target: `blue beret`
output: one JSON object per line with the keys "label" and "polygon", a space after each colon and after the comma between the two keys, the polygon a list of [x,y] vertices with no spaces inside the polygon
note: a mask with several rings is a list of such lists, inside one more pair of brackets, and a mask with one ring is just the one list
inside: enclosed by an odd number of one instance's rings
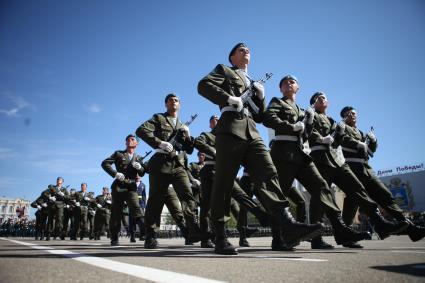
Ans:
{"label": "blue beret", "polygon": [[298,80],[295,76],[291,75],[287,75],[285,76],[281,79],[281,80],[279,84],[279,88],[281,88],[282,83],[286,80],[287,80],[291,79],[296,81],[298,84]]}
{"label": "blue beret", "polygon": [[230,52],[228,58],[229,62],[232,63],[230,58],[239,47],[244,47],[248,48],[248,46],[244,43],[239,43],[235,45]]}

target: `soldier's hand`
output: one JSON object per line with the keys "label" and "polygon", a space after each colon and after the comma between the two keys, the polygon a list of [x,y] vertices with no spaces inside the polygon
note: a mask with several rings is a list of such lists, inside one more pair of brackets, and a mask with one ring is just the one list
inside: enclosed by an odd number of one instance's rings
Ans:
{"label": "soldier's hand", "polygon": [[66,205],[66,208],[69,209],[71,207],[68,205]]}
{"label": "soldier's hand", "polygon": [[81,203],[77,202],[76,201],[75,206],[79,207],[81,205],[79,204]]}
{"label": "soldier's hand", "polygon": [[294,132],[298,132],[303,133],[305,128],[305,126],[303,122],[299,121],[300,122],[296,122],[293,126],[293,128]]}
{"label": "soldier's hand", "polygon": [[336,130],[337,134],[341,135],[344,134],[345,130],[345,123],[341,121],[341,122],[338,123]]}
{"label": "soldier's hand", "polygon": [[258,82],[254,82],[253,85],[253,87],[255,91],[256,96],[261,100],[263,100],[265,97],[265,90],[263,84],[262,84]]}
{"label": "soldier's hand", "polygon": [[133,162],[132,164],[133,168],[137,169],[135,170],[140,170],[142,167],[142,165],[138,162]]}
{"label": "soldier's hand", "polygon": [[47,207],[47,203],[43,203],[42,205],[41,203],[41,206],[46,208]]}
{"label": "soldier's hand", "polygon": [[367,136],[371,142],[375,143],[376,142],[376,138],[375,134],[371,131],[369,131],[367,135]]}
{"label": "soldier's hand", "polygon": [[53,196],[52,196],[48,198],[52,201],[56,201],[56,198]]}
{"label": "soldier's hand", "polygon": [[102,208],[102,205],[98,204],[97,205],[98,208]]}
{"label": "soldier's hand", "polygon": [[233,96],[229,96],[228,101],[227,101],[229,105],[235,107],[237,112],[239,112],[243,109],[243,105],[242,100],[240,97]]}
{"label": "soldier's hand", "polygon": [[59,191],[58,194],[59,195],[63,197],[64,195],[65,194],[61,191]]}
{"label": "soldier's hand", "polygon": [[89,198],[87,196],[85,197],[84,198],[85,201],[89,201],[91,199]]}
{"label": "soldier's hand", "polygon": [[326,136],[321,138],[321,143],[324,144],[330,145],[331,144],[334,142],[334,138],[332,136],[328,135]]}
{"label": "soldier's hand", "polygon": [[117,172],[115,176],[115,180],[116,179],[119,181],[124,181],[125,177],[125,175],[123,173]]}
{"label": "soldier's hand", "polygon": [[40,210],[42,207],[39,205],[37,205],[37,209]]}
{"label": "soldier's hand", "polygon": [[107,200],[106,203],[111,204],[111,201],[109,200]]}
{"label": "soldier's hand", "polygon": [[161,141],[160,145],[159,143],[159,148],[160,148],[168,152],[172,152],[173,150],[173,145],[170,143],[169,142]]}

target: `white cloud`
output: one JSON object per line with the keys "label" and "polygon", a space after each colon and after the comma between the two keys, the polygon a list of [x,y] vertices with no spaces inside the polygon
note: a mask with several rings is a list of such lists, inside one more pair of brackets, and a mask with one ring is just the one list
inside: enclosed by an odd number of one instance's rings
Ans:
{"label": "white cloud", "polygon": [[93,113],[97,113],[101,112],[101,109],[99,105],[95,103],[92,104],[87,107],[86,107],[89,112]]}
{"label": "white cloud", "polygon": [[12,149],[8,148],[0,147],[0,160],[2,159],[6,159],[12,157],[14,154]]}
{"label": "white cloud", "polygon": [[20,117],[20,116],[19,112],[24,109],[27,108],[36,108],[32,104],[27,101],[22,97],[13,95],[9,92],[6,93],[2,95],[2,96],[9,100],[12,105],[9,109],[0,109],[0,113],[5,115],[9,117]]}

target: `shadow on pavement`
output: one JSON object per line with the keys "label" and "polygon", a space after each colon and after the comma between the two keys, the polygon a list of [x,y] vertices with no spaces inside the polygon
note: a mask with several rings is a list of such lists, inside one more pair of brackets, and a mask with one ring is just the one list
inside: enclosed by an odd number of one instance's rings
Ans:
{"label": "shadow on pavement", "polygon": [[415,263],[417,264],[397,265],[377,266],[371,266],[372,270],[373,269],[384,271],[387,271],[396,273],[412,275],[412,276],[425,277],[425,263]]}

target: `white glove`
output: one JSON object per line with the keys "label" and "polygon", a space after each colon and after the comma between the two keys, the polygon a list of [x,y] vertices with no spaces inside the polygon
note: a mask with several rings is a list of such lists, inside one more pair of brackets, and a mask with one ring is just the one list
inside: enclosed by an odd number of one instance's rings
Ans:
{"label": "white glove", "polygon": [[305,113],[306,117],[306,122],[309,126],[310,125],[313,123],[314,117],[314,112],[313,108],[309,107],[308,107]]}
{"label": "white glove", "polygon": [[296,122],[293,126],[293,130],[296,132],[298,132],[303,133],[305,128],[305,126],[303,122],[299,121],[300,122]]}
{"label": "white glove", "polygon": [[37,205],[37,209],[40,210],[42,207],[39,205]]}
{"label": "white glove", "polygon": [[98,208],[102,208],[102,205],[98,204],[97,205]]}
{"label": "white glove", "polygon": [[199,185],[200,187],[201,183],[199,180],[195,179],[194,182],[198,187]]}
{"label": "white glove", "polygon": [[84,198],[85,201],[89,201],[90,200],[87,196],[85,197]]}
{"label": "white glove", "polygon": [[235,107],[237,112],[239,112],[243,109],[243,105],[242,100],[240,97],[233,96],[229,96],[227,103],[231,106]]}
{"label": "white glove", "polygon": [[189,137],[190,135],[190,131],[188,126],[186,125],[182,125],[180,129],[184,131],[185,133],[186,131],[186,136]]}
{"label": "white glove", "polygon": [[75,206],[79,207],[81,205],[79,204],[81,203],[77,202],[76,201]]}
{"label": "white glove", "polygon": [[261,83],[257,82],[254,82],[253,85],[254,90],[255,88],[255,93],[257,97],[261,100],[263,100],[265,97],[265,91],[264,87]]}
{"label": "white glove", "polygon": [[330,145],[331,144],[334,142],[334,138],[332,136],[328,135],[326,136],[321,138],[321,143]]}
{"label": "white glove", "polygon": [[107,200],[106,203],[111,204],[111,201],[109,200]]}
{"label": "white glove", "polygon": [[336,129],[337,133],[341,135],[345,132],[345,123],[343,122],[339,122]]}
{"label": "white glove", "polygon": [[66,208],[69,209],[71,207],[68,205],[66,205]]}
{"label": "white glove", "polygon": [[63,197],[64,195],[64,193],[60,191],[59,190],[58,195],[59,195]]}
{"label": "white glove", "polygon": [[365,144],[367,143],[359,142],[357,145],[358,150],[363,151],[366,155],[368,151],[368,146]]}
{"label": "white glove", "polygon": [[120,181],[124,181],[125,177],[125,175],[123,173],[117,172],[115,176],[115,180],[116,179]]}
{"label": "white glove", "polygon": [[173,150],[173,145],[171,143],[162,141],[161,142],[159,145],[159,149],[160,148],[168,152],[172,152]]}
{"label": "white glove", "polygon": [[375,134],[371,131],[369,131],[367,135],[367,136],[371,142],[375,143],[376,142],[376,138]]}
{"label": "white glove", "polygon": [[48,204],[44,203],[40,205],[45,208],[48,206],[46,205]]}
{"label": "white glove", "polygon": [[56,198],[53,196],[48,198],[52,201],[56,201]]}
{"label": "white glove", "polygon": [[140,170],[142,167],[140,163],[138,162],[133,162],[132,165],[136,170]]}

